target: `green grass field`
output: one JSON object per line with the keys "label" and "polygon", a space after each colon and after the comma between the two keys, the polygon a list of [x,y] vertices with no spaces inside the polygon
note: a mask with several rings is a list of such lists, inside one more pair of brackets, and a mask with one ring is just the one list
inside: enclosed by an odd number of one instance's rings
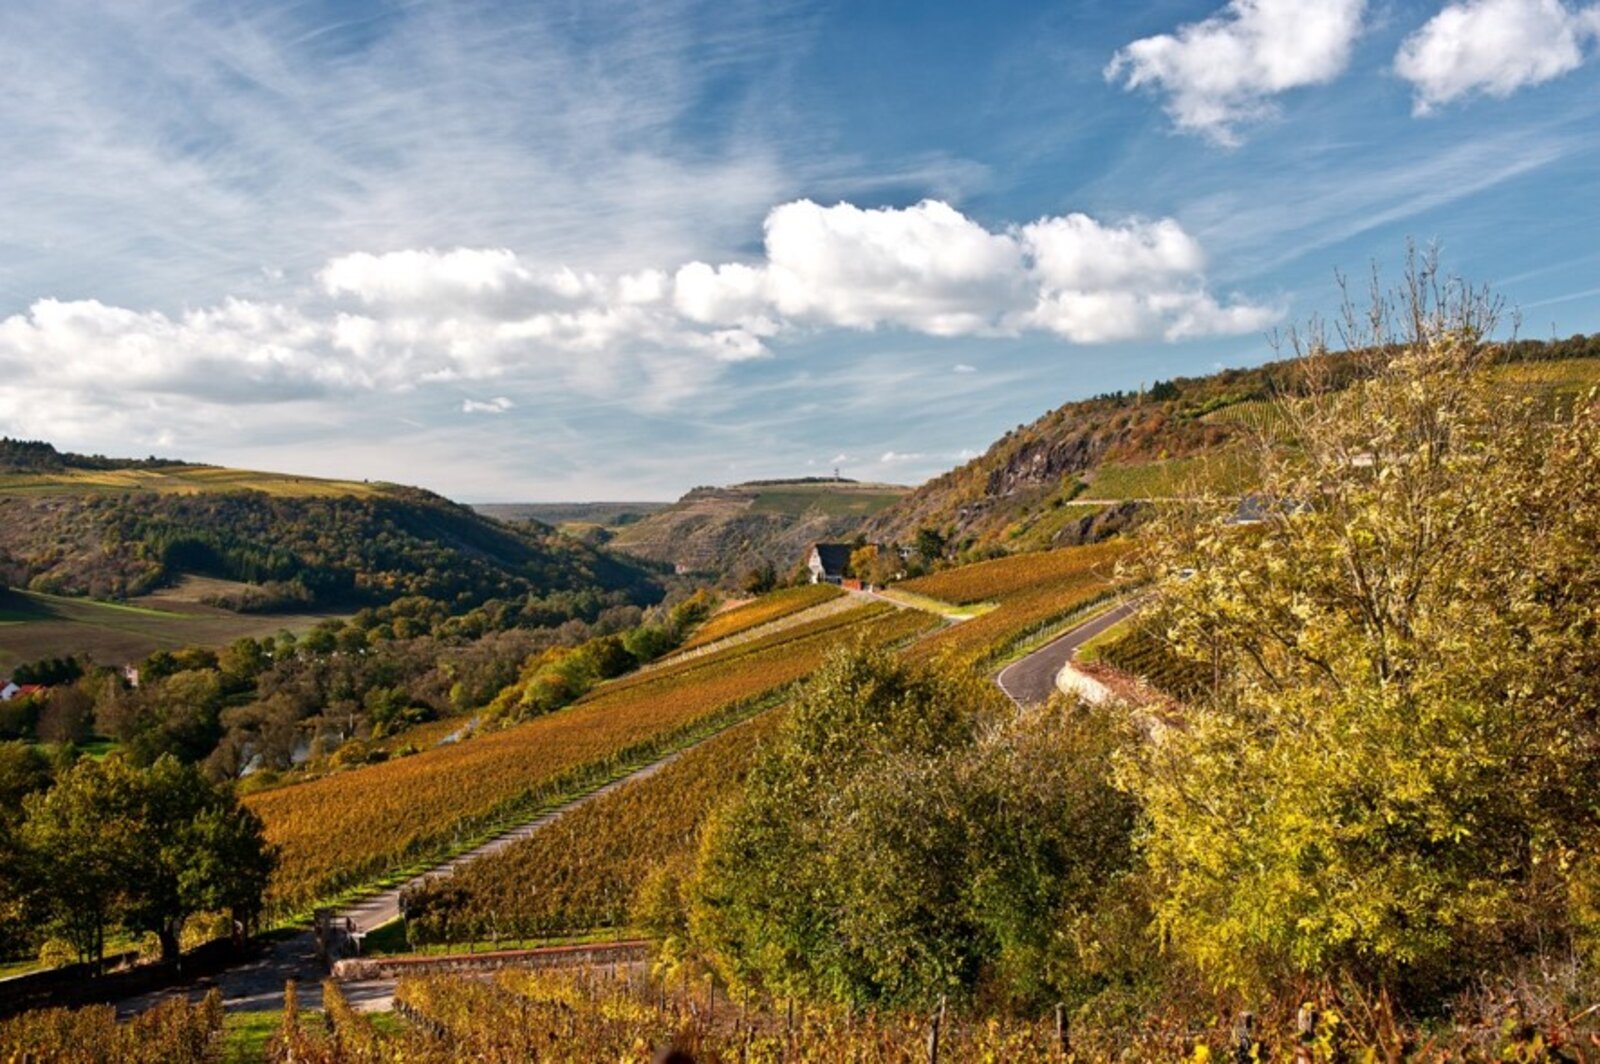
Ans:
{"label": "green grass field", "polygon": [[1134,464],[1106,464],[1094,472],[1081,497],[1092,499],[1115,500],[1180,498],[1197,490],[1208,490],[1226,493],[1239,493],[1249,489],[1245,456],[1238,451],[1220,450],[1212,454]]}
{"label": "green grass field", "polygon": [[1041,506],[1023,515],[1021,519],[1006,528],[1003,537],[1009,548],[1015,551],[1039,550],[1048,549],[1056,544],[1054,538],[1066,526],[1105,511],[1109,507],[1099,504],[1083,504],[1071,502],[1061,502],[1056,504]]}
{"label": "green grass field", "polygon": [[390,486],[383,483],[334,480],[241,470],[211,466],[165,466],[150,468],[101,470],[70,469],[51,473],[0,473],[0,495],[115,494],[146,492],[181,494],[251,490],[279,496],[368,496],[386,493]]}
{"label": "green grass field", "polygon": [[765,484],[754,487],[756,493],[749,509],[755,512],[778,513],[798,515],[816,511],[832,516],[870,516],[899,500],[905,492],[880,485],[858,485],[823,482],[825,483]]}
{"label": "green grass field", "polygon": [[258,637],[287,629],[299,633],[330,614],[239,614],[173,598],[154,597],[133,603],[114,603],[0,589],[0,673],[8,672],[18,664],[50,657],[88,654],[96,663],[115,664],[139,660],[153,651],[191,645],[217,646],[246,635]]}

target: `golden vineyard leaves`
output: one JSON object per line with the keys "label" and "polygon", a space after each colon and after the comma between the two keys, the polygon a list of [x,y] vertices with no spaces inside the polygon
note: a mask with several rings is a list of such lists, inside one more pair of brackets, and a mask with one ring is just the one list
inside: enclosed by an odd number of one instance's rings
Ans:
{"label": "golden vineyard leaves", "polygon": [[271,903],[281,910],[305,905],[345,887],[356,885],[494,825],[505,816],[649,757],[805,675],[820,662],[827,649],[884,619],[880,632],[907,623],[876,604],[677,666],[602,687],[571,707],[519,725],[401,759],[249,796],[245,802],[264,819],[268,840],[280,848],[281,860],[270,890]]}
{"label": "golden vineyard leaves", "polygon": [[222,1027],[223,1009],[220,995],[215,989],[195,1005],[180,998],[167,999],[125,1023],[118,1023],[113,1006],[92,1006],[79,1009],[54,1008],[31,1011],[0,1022],[0,1060],[50,1062],[54,1064],[85,1064],[114,1061],[136,1064],[205,1064],[216,1059],[214,1049]]}
{"label": "golden vineyard leaves", "polygon": [[897,586],[917,594],[958,605],[989,601],[1004,601],[1019,594],[1088,575],[1110,578],[1118,560],[1127,554],[1128,548],[1122,541],[1109,542],[1083,547],[1069,547],[1047,552],[1013,555],[946,570],[905,582]]}
{"label": "golden vineyard leaves", "polygon": [[715,614],[697,629],[681,649],[694,649],[761,626],[821,604],[842,595],[842,591],[833,585],[817,584],[780,590],[763,596],[755,600]]}
{"label": "golden vineyard leaves", "polygon": [[557,933],[625,925],[639,885],[657,868],[692,853],[701,824],[712,807],[738,786],[762,742],[774,734],[783,716],[781,707],[730,729],[688,751],[657,772],[577,807],[528,838],[456,871],[443,889],[431,882],[410,905],[425,915],[410,920],[409,929],[414,942],[453,942],[532,938]]}
{"label": "golden vineyard leaves", "polygon": [[917,593],[962,604],[981,601],[997,602],[997,607],[925,639],[913,649],[913,656],[925,659],[947,654],[955,663],[974,667],[986,664],[1003,654],[1021,640],[1064,619],[1112,593],[1116,585],[1115,562],[1126,553],[1126,547],[1118,542],[1085,547],[1067,548],[1047,553],[1014,556],[942,572],[903,585]]}
{"label": "golden vineyard leaves", "polygon": [[[660,1048],[673,1044],[696,1060],[815,1063],[851,1060],[914,1064],[928,1060],[928,1016],[856,1014],[740,995],[732,998],[703,979],[662,985],[630,973],[569,973],[505,970],[490,981],[445,976],[402,979],[396,994],[397,1008],[423,1036],[409,1035],[405,1061],[427,1061],[468,1058],[493,1064],[524,1060],[650,1062]],[[1061,1041],[1052,1020],[967,1022],[952,1012],[940,1025],[944,1060],[1050,1060]],[[335,1057],[330,1064],[353,1060]]]}

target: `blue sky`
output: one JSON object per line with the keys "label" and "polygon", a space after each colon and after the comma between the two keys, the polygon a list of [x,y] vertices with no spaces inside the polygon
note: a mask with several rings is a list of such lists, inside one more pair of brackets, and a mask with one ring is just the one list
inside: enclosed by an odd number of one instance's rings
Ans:
{"label": "blue sky", "polygon": [[1072,398],[1271,357],[1266,333],[1336,307],[1335,270],[1397,269],[1407,239],[1440,244],[1447,267],[1506,296],[1533,337],[1600,329],[1600,7],[1565,0],[885,3],[225,3],[13,1],[0,19],[0,431],[118,455],[152,453],[309,473],[415,482],[464,500],[669,498],[696,484],[826,471],[915,484],[981,450],[1004,431]]}

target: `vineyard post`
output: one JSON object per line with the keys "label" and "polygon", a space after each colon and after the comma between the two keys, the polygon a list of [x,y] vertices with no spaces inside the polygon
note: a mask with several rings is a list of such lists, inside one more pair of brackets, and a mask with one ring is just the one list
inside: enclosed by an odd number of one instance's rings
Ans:
{"label": "vineyard post", "polygon": [[1242,1012],[1237,1020],[1233,1031],[1234,1047],[1234,1060],[1239,1064],[1250,1064],[1255,1058],[1255,1018],[1252,1012]]}
{"label": "vineyard post", "polygon": [[714,1023],[716,998],[715,978],[714,973],[708,973],[707,977],[708,981],[708,987],[707,1022],[708,1026]]}
{"label": "vineyard post", "polygon": [[1064,1003],[1058,1002],[1055,1009],[1055,1041],[1060,1055],[1064,1060],[1070,1052],[1068,1027],[1065,1014]]}
{"label": "vineyard post", "polygon": [[928,1064],[938,1064],[941,1028],[945,1017],[946,1001],[945,995],[941,995],[937,1010],[932,1014],[927,1043],[928,1057]]}
{"label": "vineyard post", "polygon": [[1296,1064],[1309,1064],[1313,1059],[1313,1045],[1315,1041],[1316,1009],[1309,1003],[1304,1003],[1300,1008],[1297,1015],[1297,1044],[1294,1057]]}

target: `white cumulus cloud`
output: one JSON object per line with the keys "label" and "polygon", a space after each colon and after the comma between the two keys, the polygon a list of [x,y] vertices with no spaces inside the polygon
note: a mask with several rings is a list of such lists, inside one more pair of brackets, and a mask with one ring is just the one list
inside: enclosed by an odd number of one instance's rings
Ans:
{"label": "white cumulus cloud", "polygon": [[751,321],[779,320],[868,330],[894,326],[933,336],[1008,336],[1039,329],[1079,343],[1243,333],[1271,324],[1277,309],[1248,302],[1220,303],[1205,287],[1205,256],[1197,241],[1172,219],[1103,223],[1083,214],[1044,218],[1023,226],[992,231],[940,201],[925,201],[908,208],[864,210],[846,203],[825,208],[807,200],[776,207],[767,221],[766,260],[761,266],[692,264],[677,273],[678,308],[695,320],[751,327]]}
{"label": "white cumulus cloud", "polygon": [[1584,62],[1586,50],[1600,34],[1600,4],[1575,11],[1559,0],[1466,0],[1450,4],[1404,41],[1395,59],[1395,71],[1415,88],[1415,110],[1419,115],[1476,92],[1503,98],[1522,88],[1553,80],[1574,70]]}
{"label": "white cumulus cloud", "polygon": [[1237,126],[1273,114],[1272,97],[1291,89],[1330,82],[1347,68],[1354,43],[1361,31],[1366,0],[1232,0],[1226,7],[1203,21],[1181,26],[1174,32],[1136,40],[1117,52],[1104,71],[1107,79],[1131,89],[1149,88],[1167,94],[1166,110],[1180,129],[1202,133],[1225,145],[1238,142]]}
{"label": "white cumulus cloud", "polygon": [[1082,343],[1250,332],[1273,321],[1277,310],[1248,300],[1221,300],[1207,288],[1205,255],[1196,240],[1173,219],[1103,222],[1078,213],[992,230],[940,200],[876,210],[799,200],[773,208],[766,221],[764,254],[753,263],[688,263],[673,271],[648,268],[610,275],[543,263],[505,248],[416,249],[340,255],[314,272],[318,288],[283,303],[237,298],[177,314],[46,298],[0,321],[0,416],[66,388],[79,400],[125,411],[144,398],[216,406],[289,402],[410,391],[439,382],[499,382],[491,399],[464,399],[464,414],[504,414],[522,386],[531,394],[557,389],[660,408],[700,392],[730,364],[771,356],[771,343],[801,331],[898,329],[938,337],[1004,337],[1039,331]]}
{"label": "white cumulus cloud", "polygon": [[968,335],[998,331],[1001,320],[1026,300],[1021,249],[1010,235],[990,232],[945,203],[929,199],[906,209],[863,209],[845,202],[828,208],[805,199],[776,207],[765,223],[768,291],[776,310],[785,317],[860,329],[894,324],[935,336]]}

